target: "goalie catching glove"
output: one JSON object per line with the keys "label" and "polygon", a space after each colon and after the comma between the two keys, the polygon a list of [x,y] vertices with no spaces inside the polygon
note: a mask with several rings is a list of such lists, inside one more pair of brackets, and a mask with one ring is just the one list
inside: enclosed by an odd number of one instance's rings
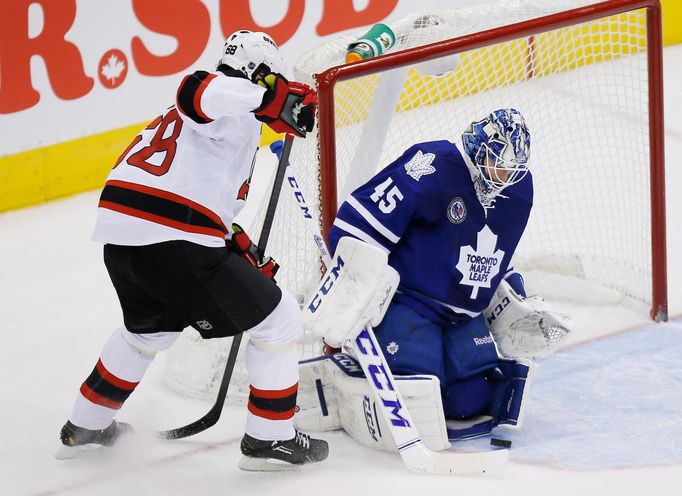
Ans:
{"label": "goalie catching glove", "polygon": [[278,133],[288,133],[302,138],[313,129],[315,112],[317,104],[317,97],[315,91],[305,84],[294,82],[290,82],[280,74],[270,73],[257,83],[267,89],[262,100],[261,106],[253,111],[257,120],[265,123],[274,131]]}
{"label": "goalie catching glove", "polygon": [[525,298],[519,295],[505,279],[501,281],[489,305],[483,313],[487,325],[493,337],[498,350],[503,357],[517,359],[521,358],[534,359],[543,358],[555,352],[568,336],[572,329],[569,316],[555,312],[549,310],[543,300],[538,297]]}
{"label": "goalie catching glove", "polygon": [[259,254],[256,246],[251,240],[246,232],[237,224],[233,222],[232,227],[233,234],[230,239],[226,241],[226,247],[232,252],[238,255],[249,263],[270,279],[274,280],[274,277],[280,266],[270,257],[263,257]]}

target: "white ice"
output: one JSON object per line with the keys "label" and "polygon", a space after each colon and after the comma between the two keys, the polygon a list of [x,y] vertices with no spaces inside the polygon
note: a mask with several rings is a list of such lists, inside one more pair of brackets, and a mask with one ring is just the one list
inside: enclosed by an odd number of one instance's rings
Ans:
{"label": "white ice", "polygon": [[[676,220],[682,208],[682,197],[676,189],[677,179],[682,179],[682,91],[682,44],[665,50],[665,77],[669,300],[671,323],[653,324],[632,312],[597,309],[580,310],[579,321],[592,323],[576,335],[565,349],[541,365],[529,402],[525,428],[507,436],[514,441],[509,467],[499,473],[478,477],[436,477],[407,472],[397,455],[368,451],[340,432],[322,435],[332,444],[329,461],[294,473],[260,474],[242,472],[236,467],[244,417],[243,408],[228,407],[217,426],[186,440],[164,442],[153,439],[153,431],[182,425],[203,415],[209,404],[181,397],[167,389],[161,376],[163,358],[158,358],[141,385],[122,410],[119,418],[134,423],[139,434],[116,449],[94,453],[92,457],[60,462],[53,458],[59,430],[67,417],[79,385],[90,372],[105,339],[120,323],[120,311],[101,259],[101,246],[89,240],[95,217],[98,192],[91,192],[35,207],[0,215],[0,329],[3,344],[0,348],[0,495],[206,495],[317,494],[326,495],[386,493],[397,495],[429,494],[512,495],[680,494],[682,464],[682,345],[682,289],[677,282],[682,276],[682,237]],[[471,441],[459,449],[487,449],[484,441]]]}

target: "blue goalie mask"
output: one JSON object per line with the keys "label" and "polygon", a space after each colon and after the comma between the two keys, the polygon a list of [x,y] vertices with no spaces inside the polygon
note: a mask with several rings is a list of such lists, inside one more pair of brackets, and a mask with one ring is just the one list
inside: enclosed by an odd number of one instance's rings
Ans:
{"label": "blue goalie mask", "polygon": [[498,109],[489,114],[485,119],[475,122],[463,133],[462,138],[464,149],[474,166],[472,171],[480,200],[489,202],[506,187],[521,181],[528,171],[527,167],[530,151],[530,134],[526,126],[523,116],[516,109]]}

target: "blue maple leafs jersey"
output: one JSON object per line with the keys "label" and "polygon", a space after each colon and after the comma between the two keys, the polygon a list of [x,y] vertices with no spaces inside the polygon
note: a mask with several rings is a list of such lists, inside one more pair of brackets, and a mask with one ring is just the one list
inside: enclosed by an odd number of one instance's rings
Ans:
{"label": "blue maple leafs jersey", "polygon": [[508,270],[511,259],[527,223],[533,200],[532,176],[529,172],[520,182],[505,188],[486,212],[477,198],[472,180],[463,155],[453,143],[444,140],[416,144],[359,188],[355,190],[341,206],[329,234],[329,242],[333,252],[341,237],[350,235],[380,248],[389,254],[389,264],[399,272],[401,280],[395,299],[409,306],[431,320],[442,323],[470,319],[487,307],[500,281]]}

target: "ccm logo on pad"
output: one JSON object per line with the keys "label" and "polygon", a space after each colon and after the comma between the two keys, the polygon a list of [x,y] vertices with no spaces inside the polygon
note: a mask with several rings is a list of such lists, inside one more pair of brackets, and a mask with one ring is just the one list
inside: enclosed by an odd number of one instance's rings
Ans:
{"label": "ccm logo on pad", "polygon": [[341,270],[345,264],[342,258],[337,256],[337,262],[335,266],[331,267],[318,291],[307,308],[312,313],[316,312],[322,302],[322,299],[329,293],[339,276]]}

